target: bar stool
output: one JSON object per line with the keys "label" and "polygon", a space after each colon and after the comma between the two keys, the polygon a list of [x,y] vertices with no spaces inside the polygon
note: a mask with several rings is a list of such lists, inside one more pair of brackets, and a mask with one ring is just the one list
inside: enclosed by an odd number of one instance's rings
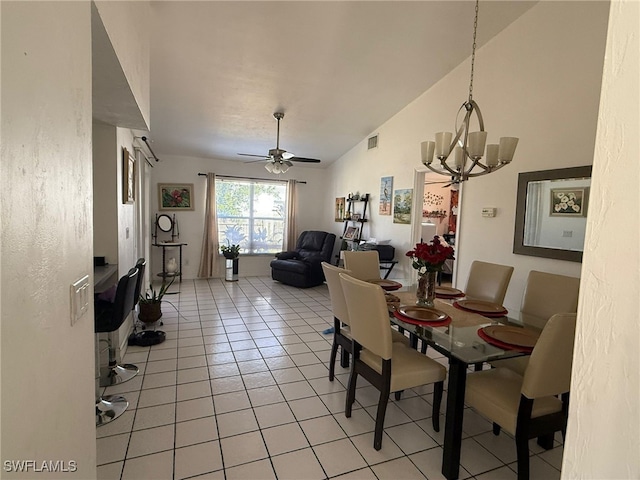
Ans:
{"label": "bar stool", "polygon": [[[98,300],[95,305],[95,334],[108,333],[109,355],[109,374],[106,382],[101,380],[100,369],[100,349],[96,347],[96,426],[103,425],[119,417],[128,408],[128,402],[123,396],[112,396],[102,397],[99,392],[99,387],[120,383],[124,380],[117,381],[120,372],[115,357],[115,350],[112,333],[119,329],[133,307],[134,297],[138,274],[138,269],[133,267],[125,276],[121,277],[117,285],[114,303]],[[127,379],[133,378],[138,372],[138,367],[125,365],[121,369],[127,373],[133,370],[130,367],[134,368],[136,372]],[[96,341],[99,345],[99,337]]]}
{"label": "bar stool", "polygon": [[112,333],[120,327],[133,308],[134,297],[138,274],[138,269],[134,267],[125,275],[121,277],[117,285],[115,298],[113,303],[100,300],[96,301],[95,310],[95,334],[108,333],[109,355],[109,375],[101,382],[100,370],[99,366],[100,362],[99,348],[96,348],[96,425],[101,426],[119,417],[128,408],[128,402],[123,396],[112,396],[102,397],[99,392],[100,386],[113,385],[127,380],[138,374],[138,368],[134,365],[117,366],[115,350]]}

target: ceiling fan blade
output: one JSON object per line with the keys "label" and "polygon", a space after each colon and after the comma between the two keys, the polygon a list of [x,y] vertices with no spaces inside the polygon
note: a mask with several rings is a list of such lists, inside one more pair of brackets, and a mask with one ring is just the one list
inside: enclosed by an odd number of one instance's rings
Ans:
{"label": "ceiling fan blade", "polygon": [[283,151],[281,155],[284,160],[288,160],[296,156],[294,154],[289,152]]}
{"label": "ceiling fan blade", "polygon": [[264,159],[269,159],[270,157],[266,155],[259,155],[251,154],[239,153],[236,155],[245,156],[258,157]]}
{"label": "ceiling fan blade", "polygon": [[318,159],[315,159],[295,156],[288,159],[291,161],[299,162],[314,163],[318,163],[322,162]]}

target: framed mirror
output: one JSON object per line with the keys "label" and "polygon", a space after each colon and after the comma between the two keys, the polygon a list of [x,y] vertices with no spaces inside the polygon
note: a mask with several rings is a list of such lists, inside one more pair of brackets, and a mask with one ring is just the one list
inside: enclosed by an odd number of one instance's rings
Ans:
{"label": "framed mirror", "polygon": [[582,166],[561,169],[519,173],[518,182],[513,254],[518,254],[580,262],[583,254],[592,166]]}
{"label": "framed mirror", "polygon": [[163,214],[158,216],[156,222],[159,229],[164,232],[171,232],[173,228],[173,221],[170,216],[166,214]]}

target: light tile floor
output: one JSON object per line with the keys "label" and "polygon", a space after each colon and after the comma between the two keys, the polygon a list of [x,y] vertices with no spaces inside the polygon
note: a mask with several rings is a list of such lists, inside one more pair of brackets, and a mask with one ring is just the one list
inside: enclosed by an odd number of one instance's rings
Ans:
{"label": "light tile floor", "polygon": [[[321,333],[333,324],[326,285],[308,289],[291,288],[263,277],[249,277],[233,283],[220,280],[184,281],[179,287],[180,294],[166,297],[175,307],[163,305],[166,342],[150,347],[129,347],[123,361],[140,367],[140,375],[126,383],[105,389],[104,394],[124,394],[131,406],[118,420],[97,429],[98,479],[181,479],[186,478],[235,479],[441,479],[443,428],[436,434],[430,420],[432,388],[428,386],[406,391],[400,401],[389,400],[382,450],[372,449],[377,391],[361,378],[351,419],[344,416],[345,387],[349,371],[337,365],[335,382],[328,382],[328,365],[332,336]],[[465,412],[460,478],[493,479],[516,479],[516,452],[513,438],[503,433],[496,437],[491,432],[491,424],[467,408]],[[556,448],[545,452],[531,440],[531,479],[559,479],[563,448],[556,434]],[[428,354],[446,365],[446,359],[429,348]]]}

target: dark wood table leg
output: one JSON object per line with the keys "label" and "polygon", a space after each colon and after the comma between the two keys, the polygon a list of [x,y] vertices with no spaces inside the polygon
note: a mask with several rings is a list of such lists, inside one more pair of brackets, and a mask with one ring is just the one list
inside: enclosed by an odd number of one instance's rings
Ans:
{"label": "dark wood table leg", "polygon": [[445,428],[442,468],[442,474],[449,480],[454,480],[458,478],[459,474],[463,419],[467,364],[452,357],[451,356],[449,366],[449,375],[447,395],[447,404]]}

